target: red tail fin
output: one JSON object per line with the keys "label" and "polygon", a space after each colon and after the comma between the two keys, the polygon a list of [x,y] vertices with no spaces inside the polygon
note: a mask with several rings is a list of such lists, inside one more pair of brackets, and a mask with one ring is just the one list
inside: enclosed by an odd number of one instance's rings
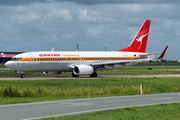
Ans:
{"label": "red tail fin", "polygon": [[151,21],[150,20],[146,20],[138,32],[134,39],[130,45],[130,46],[127,47],[123,49],[117,51],[120,52],[122,51],[127,52],[138,52],[145,53],[146,49],[147,42],[149,33],[150,23]]}

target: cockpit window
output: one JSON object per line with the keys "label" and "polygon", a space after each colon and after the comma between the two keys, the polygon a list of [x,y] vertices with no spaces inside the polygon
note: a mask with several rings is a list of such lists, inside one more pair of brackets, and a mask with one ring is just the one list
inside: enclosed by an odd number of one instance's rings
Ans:
{"label": "cockpit window", "polygon": [[22,60],[22,58],[17,58],[17,60]]}
{"label": "cockpit window", "polygon": [[12,58],[11,60],[16,60],[16,58]]}
{"label": "cockpit window", "polygon": [[22,60],[22,58],[20,57],[16,57],[18,58],[14,57],[10,60]]}

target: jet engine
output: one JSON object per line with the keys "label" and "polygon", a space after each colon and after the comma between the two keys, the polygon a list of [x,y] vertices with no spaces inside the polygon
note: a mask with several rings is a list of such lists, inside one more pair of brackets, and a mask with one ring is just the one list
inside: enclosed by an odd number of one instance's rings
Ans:
{"label": "jet engine", "polygon": [[91,75],[94,71],[93,67],[92,66],[84,65],[78,65],[73,68],[73,73],[76,75]]}
{"label": "jet engine", "polygon": [[58,75],[62,73],[62,71],[46,71],[42,73],[45,73],[43,74],[54,75]]}

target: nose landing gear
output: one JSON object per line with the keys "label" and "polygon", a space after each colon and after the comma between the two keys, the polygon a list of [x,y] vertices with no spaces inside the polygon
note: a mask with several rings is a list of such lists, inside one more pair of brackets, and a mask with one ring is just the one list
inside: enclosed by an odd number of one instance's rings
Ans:
{"label": "nose landing gear", "polygon": [[22,74],[20,76],[21,78],[25,78],[25,75],[23,71],[14,71],[15,73]]}
{"label": "nose landing gear", "polygon": [[20,76],[21,78],[25,78],[25,74],[21,74]]}

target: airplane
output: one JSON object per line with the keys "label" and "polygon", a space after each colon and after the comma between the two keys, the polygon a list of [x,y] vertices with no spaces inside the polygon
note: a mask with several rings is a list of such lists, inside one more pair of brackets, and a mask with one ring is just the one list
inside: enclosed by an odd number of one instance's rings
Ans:
{"label": "airplane", "polygon": [[21,73],[20,78],[25,78],[25,72],[43,72],[44,74],[57,75],[62,73],[63,72],[72,72],[72,77],[78,77],[81,75],[90,75],[90,77],[96,77],[98,76],[96,71],[101,70],[109,70],[118,69],[134,65],[142,61],[151,60],[147,57],[151,55],[161,54],[157,59],[159,59],[164,58],[163,57],[166,52],[168,46],[166,46],[166,47],[162,53],[153,53],[151,54],[145,53],[149,33],[150,25],[151,20],[145,20],[145,21],[136,35],[131,44],[127,47],[120,50],[114,52],[110,52],[104,51],[105,52],[97,51],[72,51],[74,52],[67,51],[54,51],[30,52],[22,53],[15,56],[10,60],[5,63],[5,66],[15,71],[15,73]]}

